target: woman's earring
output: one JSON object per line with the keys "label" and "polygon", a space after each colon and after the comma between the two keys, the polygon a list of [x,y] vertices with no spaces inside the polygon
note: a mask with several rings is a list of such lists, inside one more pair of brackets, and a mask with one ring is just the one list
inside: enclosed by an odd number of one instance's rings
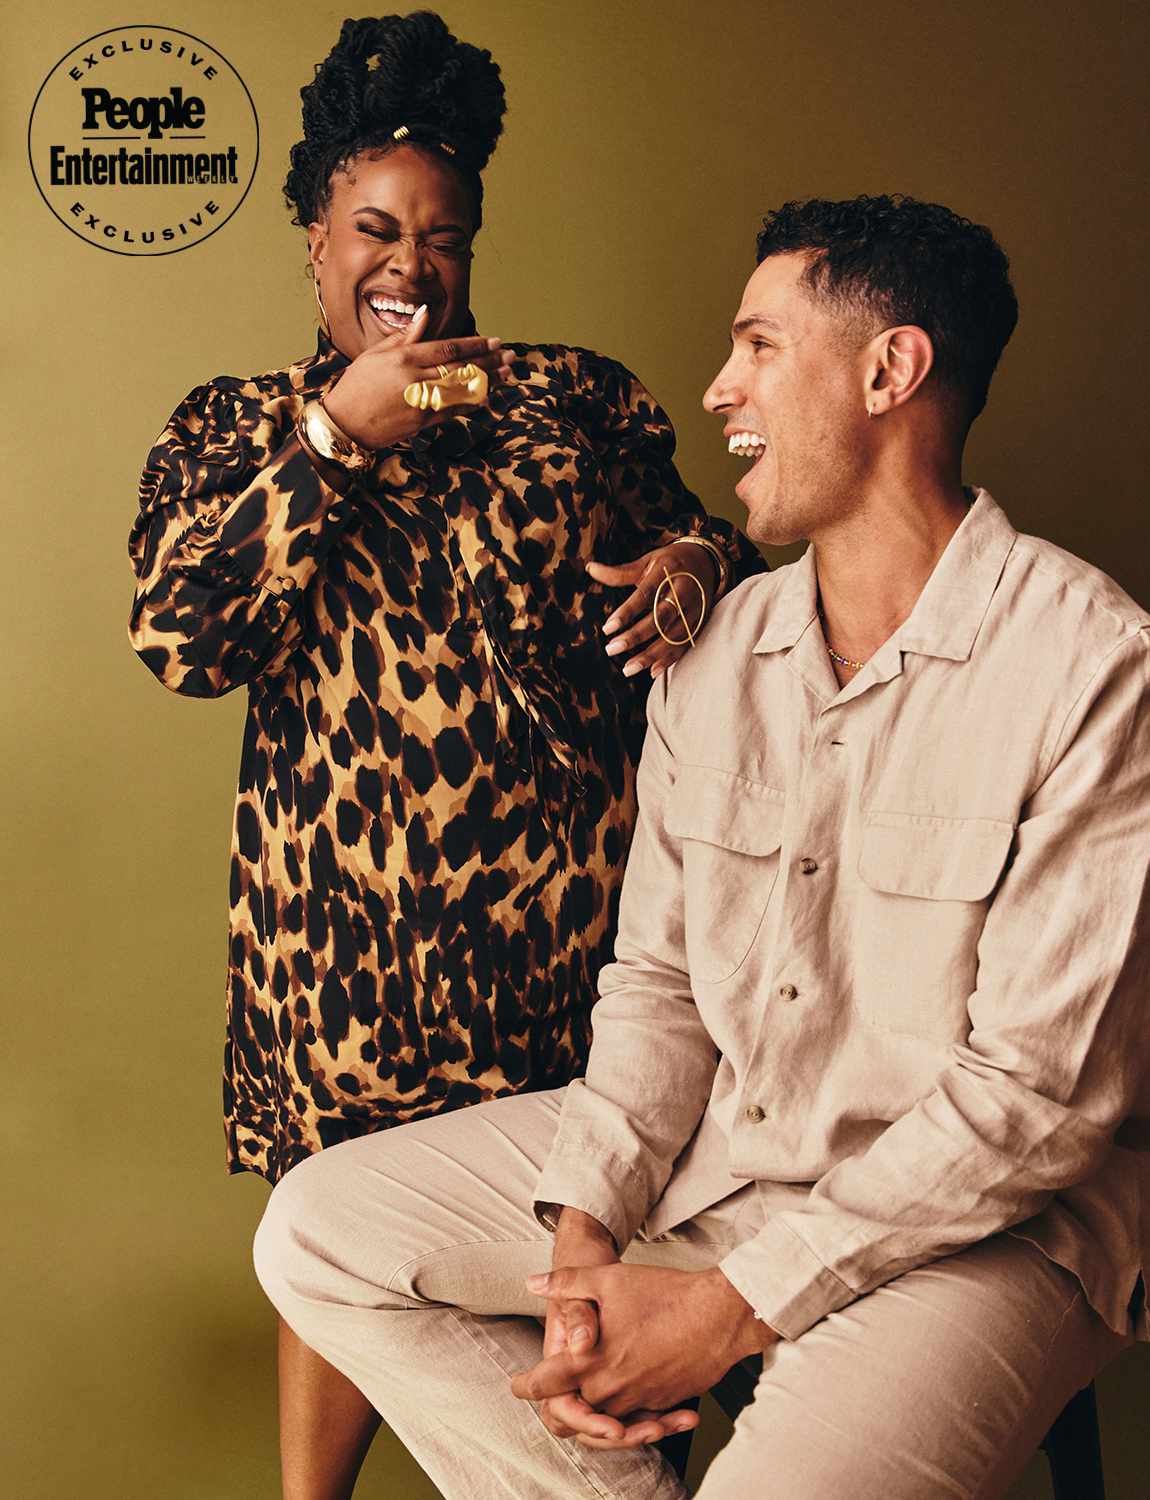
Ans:
{"label": "woman's earring", "polygon": [[313,271],[313,286],[318,310],[320,325],[325,335],[330,338],[330,327],[327,315],[322,300],[320,284]]}

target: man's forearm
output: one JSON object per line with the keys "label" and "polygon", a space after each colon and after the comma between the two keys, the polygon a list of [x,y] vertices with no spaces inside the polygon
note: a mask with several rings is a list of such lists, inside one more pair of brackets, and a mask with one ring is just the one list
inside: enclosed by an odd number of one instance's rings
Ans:
{"label": "man's forearm", "polygon": [[576,1208],[565,1206],[560,1208],[554,1235],[553,1265],[557,1266],[574,1263],[584,1263],[581,1258],[569,1260],[563,1257],[573,1252],[578,1257],[584,1249],[593,1249],[597,1251],[609,1250],[614,1258],[618,1259],[618,1248],[611,1233],[603,1223],[592,1215]]}
{"label": "man's forearm", "polygon": [[727,1332],[729,1344],[736,1361],[761,1352],[780,1340],[780,1335],[757,1315],[751,1305],[718,1266],[696,1274],[707,1279],[707,1295],[718,1309],[722,1326]]}

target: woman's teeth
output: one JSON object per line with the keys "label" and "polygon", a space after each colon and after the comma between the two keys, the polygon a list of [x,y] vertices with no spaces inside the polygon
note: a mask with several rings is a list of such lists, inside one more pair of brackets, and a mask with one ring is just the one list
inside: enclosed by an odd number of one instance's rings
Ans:
{"label": "woman's teeth", "polygon": [[405,327],[409,325],[417,310],[417,305],[386,296],[370,296],[366,299],[373,312],[384,322],[394,327]]}
{"label": "woman's teeth", "polygon": [[728,445],[730,454],[746,458],[758,459],[766,445],[766,440],[757,433],[747,432],[735,432],[729,438]]}

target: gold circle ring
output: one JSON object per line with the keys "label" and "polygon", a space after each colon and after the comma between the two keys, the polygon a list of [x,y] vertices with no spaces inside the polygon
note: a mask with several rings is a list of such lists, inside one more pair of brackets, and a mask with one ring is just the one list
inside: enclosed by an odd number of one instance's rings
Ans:
{"label": "gold circle ring", "polygon": [[452,372],[448,366],[441,364],[436,366],[439,378],[442,380],[446,380],[450,378]]}
{"label": "gold circle ring", "polygon": [[[652,610],[653,623],[660,637],[670,646],[694,645],[697,634],[705,619],[707,608],[707,596],[702,582],[692,573],[683,571],[672,574],[664,564],[663,572],[664,576],[656,590]],[[701,613],[698,623],[692,627],[678,598],[674,581],[680,578],[687,578],[695,585],[700,595]],[[668,594],[682,623],[685,633],[682,638],[676,639],[665,631],[659,621],[659,609],[667,602]]]}

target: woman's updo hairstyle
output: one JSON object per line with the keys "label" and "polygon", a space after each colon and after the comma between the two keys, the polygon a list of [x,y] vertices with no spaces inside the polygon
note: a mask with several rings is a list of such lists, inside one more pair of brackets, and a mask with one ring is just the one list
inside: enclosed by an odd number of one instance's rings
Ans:
{"label": "woman's updo hairstyle", "polygon": [[330,198],[332,175],[364,151],[385,152],[397,146],[391,134],[401,126],[408,127],[401,144],[429,150],[456,169],[472,195],[478,229],[482,205],[482,172],[502,131],[505,97],[499,69],[487,51],[457,40],[439,15],[423,10],[409,15],[345,20],[337,44],[301,91],[304,139],[292,147],[284,192],[295,223],[305,227],[320,218]]}

